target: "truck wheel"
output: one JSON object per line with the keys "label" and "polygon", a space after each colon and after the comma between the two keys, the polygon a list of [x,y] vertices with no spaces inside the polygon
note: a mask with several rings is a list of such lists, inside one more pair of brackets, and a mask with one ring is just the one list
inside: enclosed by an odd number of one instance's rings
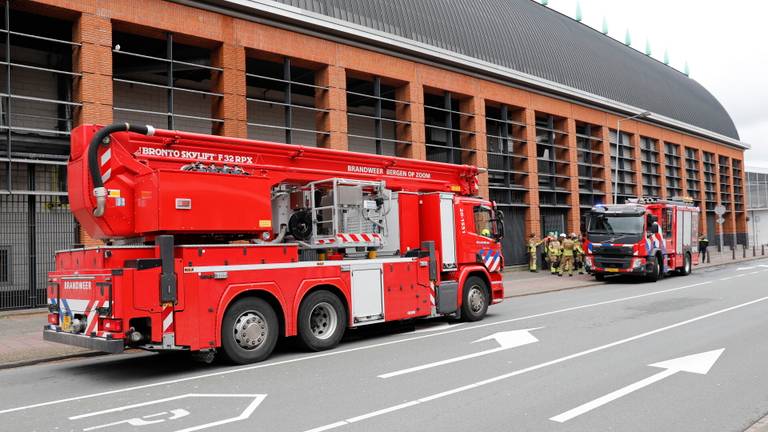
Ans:
{"label": "truck wheel", "polygon": [[604,281],[605,279],[605,275],[602,273],[596,273],[594,274],[596,281]]}
{"label": "truck wheel", "polygon": [[307,296],[303,301],[299,309],[298,326],[298,335],[301,342],[308,350],[317,351],[330,349],[338,345],[345,332],[347,321],[347,315],[342,303],[336,295],[328,291],[316,291]]}
{"label": "truck wheel", "polygon": [[265,301],[258,298],[249,297],[238,300],[227,309],[222,322],[222,350],[226,357],[231,361],[238,364],[243,364],[257,362],[264,360],[271,354],[277,342],[279,330],[279,324],[274,309]]}
{"label": "truck wheel", "polygon": [[662,277],[662,269],[660,261],[657,256],[653,258],[652,263],[653,265],[651,273],[649,273],[647,277],[649,281],[654,282],[659,281]]}
{"label": "truck wheel", "polygon": [[683,276],[686,276],[690,274],[692,270],[692,259],[690,253],[686,253],[684,257],[684,261],[683,266],[678,273]]}
{"label": "truck wheel", "polygon": [[489,301],[488,286],[482,278],[475,276],[471,276],[466,279],[463,288],[463,300],[461,310],[462,320],[471,322],[483,319],[487,311]]}

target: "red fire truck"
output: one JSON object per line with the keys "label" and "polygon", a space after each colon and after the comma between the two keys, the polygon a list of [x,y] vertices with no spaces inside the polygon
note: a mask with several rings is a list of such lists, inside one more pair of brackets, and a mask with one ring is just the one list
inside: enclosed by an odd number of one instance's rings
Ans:
{"label": "red fire truck", "polygon": [[652,198],[631,199],[626,204],[594,206],[587,219],[586,259],[585,264],[589,272],[599,280],[610,274],[627,274],[644,276],[653,282],[672,272],[683,275],[690,274],[693,264],[699,261],[698,240],[699,207],[694,206],[690,200],[663,200]]}
{"label": "red fire truck", "polygon": [[48,280],[49,315],[43,339],[114,353],[131,346],[149,350],[187,350],[211,359],[217,350],[236,363],[258,362],[269,356],[280,336],[296,336],[310,351],[334,348],[348,328],[392,321],[450,315],[471,321],[483,319],[489,305],[503,301],[501,238],[504,223],[493,202],[478,197],[476,167],[197,134],[124,124],[106,126],[86,125],[73,130],[68,185],[71,209],[80,224],[92,237],[105,241],[101,246],[59,251]]}

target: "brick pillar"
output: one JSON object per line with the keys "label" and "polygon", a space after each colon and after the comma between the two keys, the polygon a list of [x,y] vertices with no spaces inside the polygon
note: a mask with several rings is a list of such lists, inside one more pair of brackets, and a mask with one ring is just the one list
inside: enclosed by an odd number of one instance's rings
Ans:
{"label": "brick pillar", "polygon": [[327,88],[326,90],[317,89],[315,99],[316,107],[329,110],[323,113],[319,112],[316,118],[316,130],[329,133],[320,136],[319,146],[339,150],[348,150],[348,133],[346,98],[346,70],[342,67],[329,65],[316,73],[315,84]]}
{"label": "brick pillar", "polygon": [[224,42],[219,48],[213,51],[212,58],[212,65],[221,68],[222,72],[216,72],[214,78],[214,92],[221,93],[223,97],[213,98],[212,107],[213,118],[223,119],[223,123],[214,123],[213,133],[230,137],[248,138],[247,115],[246,86],[245,68],[246,64],[245,47]]}
{"label": "brick pillar", "polygon": [[630,143],[632,147],[633,163],[633,168],[635,172],[635,195],[638,197],[642,196],[642,182],[643,184],[642,175],[641,150],[640,147],[640,137],[638,133],[633,133],[630,137]]}
{"label": "brick pillar", "polygon": [[[460,129],[467,131],[473,131],[474,134],[467,136],[464,148],[476,150],[472,153],[466,152],[469,158],[465,159],[465,163],[479,167],[487,170],[488,164],[485,116],[485,101],[482,97],[475,96],[461,101],[459,109],[460,111],[473,114],[473,116],[462,116],[461,120]],[[487,171],[480,174],[478,179],[480,188],[479,192],[481,196],[489,198],[488,182],[489,183]]]}
{"label": "brick pillar", "polygon": [[539,202],[538,167],[537,160],[536,129],[536,117],[534,109],[525,109],[524,114],[524,120],[526,124],[525,137],[527,144],[527,170],[529,174],[527,180],[529,203],[525,218],[526,230],[526,234],[531,233],[541,234],[541,220]]}
{"label": "brick pillar", "polygon": [[82,45],[74,50],[73,59],[74,71],[83,74],[74,80],[74,100],[83,104],[76,112],[75,121],[76,125],[88,123],[110,124],[113,120],[112,107],[113,103],[112,58],[111,46],[112,42],[112,31],[110,19],[88,14],[82,14],[73,27],[73,41]]}
{"label": "brick pillar", "polygon": [[[713,159],[712,164],[714,168],[714,183],[715,189],[714,191],[716,195],[715,198],[716,205],[721,204],[720,185],[719,162],[719,155],[713,152]],[[716,222],[715,227],[717,237],[715,240],[714,244],[717,245],[719,244],[719,235],[721,232],[724,233],[725,224],[717,224]],[[715,216],[716,220],[719,216]],[[725,239],[722,240],[725,242]]]}
{"label": "brick pillar", "polygon": [[[88,14],[82,14],[76,21],[73,27],[72,40],[82,45],[73,50],[73,71],[78,72],[82,75],[75,78],[73,87],[74,95],[74,100],[82,104],[75,112],[75,126],[90,123],[107,125],[113,123],[113,111],[112,54],[111,48],[112,40],[112,29],[110,19]],[[81,226],[80,231],[80,242],[87,246],[102,244],[99,240],[93,239]]]}
{"label": "brick pillar", "polygon": [[423,88],[421,84],[416,82],[411,82],[396,89],[395,98],[406,103],[396,104],[396,119],[409,122],[409,125],[397,125],[397,139],[410,142],[410,144],[396,144],[396,156],[422,160],[426,159],[425,135],[424,120],[423,97]]}
{"label": "brick pillar", "polygon": [[604,183],[605,203],[613,203],[613,180],[611,156],[610,137],[610,128],[606,127],[602,127],[600,132],[601,134],[604,171]]}
{"label": "brick pillar", "polygon": [[569,159],[568,172],[570,177],[569,186],[570,196],[568,201],[571,208],[569,215],[568,226],[568,232],[574,232],[578,233],[580,230],[580,204],[579,183],[578,152],[576,132],[576,124],[575,119],[570,118],[565,121],[565,131],[567,134],[566,140],[568,148],[568,161]]}

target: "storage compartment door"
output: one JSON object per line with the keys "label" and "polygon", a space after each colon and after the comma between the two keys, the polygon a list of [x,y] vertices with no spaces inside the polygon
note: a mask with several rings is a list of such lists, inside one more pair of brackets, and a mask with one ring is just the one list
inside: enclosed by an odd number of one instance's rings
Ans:
{"label": "storage compartment door", "polygon": [[453,194],[440,194],[440,215],[441,237],[441,250],[442,266],[444,271],[452,271],[457,269],[456,258],[456,229],[454,215],[454,211]]}
{"label": "storage compartment door", "polygon": [[382,321],[384,317],[383,300],[383,295],[382,270],[380,265],[372,266],[356,267],[351,270],[352,290],[352,310],[353,320],[356,325],[365,324]]}

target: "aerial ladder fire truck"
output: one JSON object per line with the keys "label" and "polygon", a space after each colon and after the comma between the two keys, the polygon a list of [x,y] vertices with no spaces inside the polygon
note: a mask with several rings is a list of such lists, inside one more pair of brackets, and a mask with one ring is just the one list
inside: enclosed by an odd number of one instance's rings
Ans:
{"label": "aerial ladder fire truck", "polygon": [[257,362],[269,357],[279,337],[296,336],[310,351],[336,347],[346,329],[387,322],[448,315],[470,321],[483,319],[489,305],[503,300],[501,239],[504,222],[494,203],[478,196],[477,167],[181,132],[127,124],[106,126],[86,125],[73,129],[67,179],[71,211],[85,231],[104,244],[56,252],[55,269],[48,277],[49,316],[43,339],[117,354],[130,347],[154,351],[190,351],[210,360],[218,350],[235,363]]}
{"label": "aerial ladder fire truck", "polygon": [[699,262],[698,239],[698,228],[700,209],[694,205],[691,199],[681,198],[667,200],[649,197],[631,199],[623,204],[593,206],[587,220],[587,230],[585,263],[587,270],[599,280],[603,280],[606,275],[617,274],[642,276],[651,281],[656,281],[671,273],[686,275],[691,273],[693,265]]}

